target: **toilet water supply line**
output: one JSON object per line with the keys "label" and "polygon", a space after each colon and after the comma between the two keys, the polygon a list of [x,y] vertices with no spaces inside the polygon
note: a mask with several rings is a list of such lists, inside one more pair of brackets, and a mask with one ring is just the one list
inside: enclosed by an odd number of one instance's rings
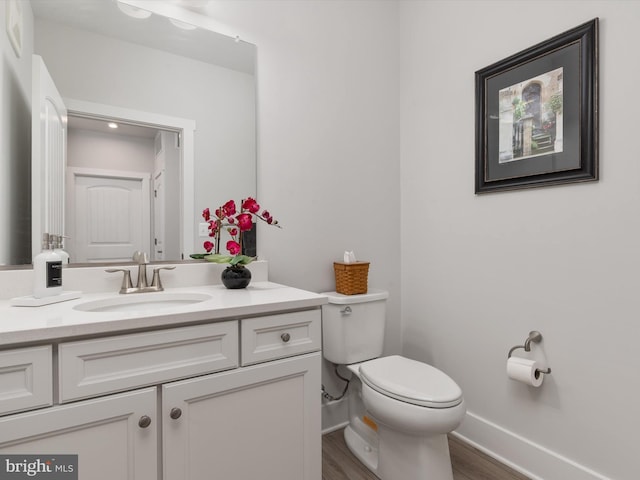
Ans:
{"label": "toilet water supply line", "polygon": [[341,400],[345,396],[349,386],[350,380],[342,376],[338,371],[338,365],[335,365],[334,371],[337,376],[346,383],[344,388],[341,394],[337,397],[332,396],[331,394],[327,392],[324,385],[321,385],[322,389],[321,393],[324,398],[329,401],[336,401]]}

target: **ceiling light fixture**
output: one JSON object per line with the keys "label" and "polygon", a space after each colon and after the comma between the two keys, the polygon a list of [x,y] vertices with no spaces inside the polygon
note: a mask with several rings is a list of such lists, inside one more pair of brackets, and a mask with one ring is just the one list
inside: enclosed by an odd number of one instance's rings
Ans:
{"label": "ceiling light fixture", "polygon": [[136,7],[127,4],[120,1],[117,1],[118,8],[124,13],[129,16],[133,18],[140,19],[145,19],[151,16],[152,12]]}
{"label": "ceiling light fixture", "polygon": [[173,18],[169,18],[169,21],[175,26],[182,29],[187,30],[193,30],[197,28],[196,26],[188,23],[177,20]]}
{"label": "ceiling light fixture", "polygon": [[118,124],[117,124],[113,122],[110,122],[107,124],[109,128],[113,129],[117,129],[118,128]]}

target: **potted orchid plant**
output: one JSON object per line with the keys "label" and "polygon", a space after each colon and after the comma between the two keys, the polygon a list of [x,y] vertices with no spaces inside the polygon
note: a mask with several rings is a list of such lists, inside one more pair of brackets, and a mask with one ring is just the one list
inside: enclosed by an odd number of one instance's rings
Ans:
{"label": "potted orchid plant", "polygon": [[[281,227],[268,211],[264,210],[260,213],[261,208],[255,199],[249,197],[241,202],[239,212],[234,200],[230,200],[214,211],[213,216],[209,208],[203,209],[202,216],[208,224],[210,240],[205,241],[203,245],[207,253],[203,258],[208,261],[221,264],[230,264],[222,274],[222,280],[227,288],[244,288],[249,284],[251,277],[251,272],[243,266],[252,262],[256,258],[242,254],[242,245],[243,233],[249,231],[253,226],[254,218],[279,228]],[[220,253],[221,232],[225,228],[231,239],[226,242],[227,254]]]}

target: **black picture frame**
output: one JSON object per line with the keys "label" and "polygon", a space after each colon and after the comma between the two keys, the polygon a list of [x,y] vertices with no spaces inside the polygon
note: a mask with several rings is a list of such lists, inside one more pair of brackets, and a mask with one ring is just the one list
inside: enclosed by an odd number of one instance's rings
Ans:
{"label": "black picture frame", "polygon": [[475,127],[476,151],[475,194],[598,180],[598,17],[588,22],[475,72],[476,120]]}

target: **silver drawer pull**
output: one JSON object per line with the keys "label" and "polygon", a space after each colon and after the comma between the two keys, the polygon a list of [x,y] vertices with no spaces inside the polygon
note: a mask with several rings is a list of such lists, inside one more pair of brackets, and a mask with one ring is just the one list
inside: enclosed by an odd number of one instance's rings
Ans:
{"label": "silver drawer pull", "polygon": [[350,315],[352,312],[352,310],[350,306],[346,306],[344,309],[340,310],[340,314],[341,313],[345,315]]}
{"label": "silver drawer pull", "polygon": [[290,334],[288,333],[283,333],[281,336],[281,340],[285,343],[289,342],[291,338]]}
{"label": "silver drawer pull", "polygon": [[181,409],[177,407],[175,407],[171,409],[170,413],[170,417],[175,420],[181,417],[182,413]]}
{"label": "silver drawer pull", "polygon": [[140,417],[138,424],[140,428],[145,428],[149,427],[151,423],[151,419],[149,416],[145,415],[141,416],[143,417]]}

